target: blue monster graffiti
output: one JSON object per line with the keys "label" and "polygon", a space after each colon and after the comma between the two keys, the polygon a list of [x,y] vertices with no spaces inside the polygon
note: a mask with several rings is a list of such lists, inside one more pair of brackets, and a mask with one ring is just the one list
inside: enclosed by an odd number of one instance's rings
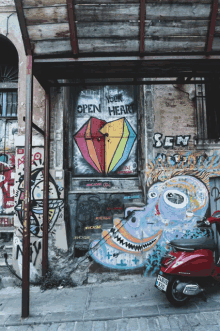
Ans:
{"label": "blue monster graffiti", "polygon": [[150,257],[156,250],[161,252],[165,250],[166,243],[175,238],[180,238],[188,231],[193,231],[197,220],[204,216],[207,210],[209,200],[208,191],[205,185],[198,179],[192,176],[184,175],[176,176],[163,182],[159,182],[152,185],[148,192],[148,203],[143,207],[132,207],[125,209],[125,219],[113,218],[113,228],[109,231],[103,229],[102,236],[105,239],[98,244],[97,240],[92,242],[90,248],[90,254],[95,261],[107,267],[117,269],[133,269],[145,266]]}

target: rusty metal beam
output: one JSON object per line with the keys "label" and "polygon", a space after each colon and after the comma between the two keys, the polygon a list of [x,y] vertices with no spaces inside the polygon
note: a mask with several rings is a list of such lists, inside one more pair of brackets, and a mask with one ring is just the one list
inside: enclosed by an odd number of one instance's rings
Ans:
{"label": "rusty metal beam", "polygon": [[67,0],[67,4],[68,18],[70,31],[71,45],[74,56],[76,56],[77,58],[79,51],[77,35],[77,30],[75,21],[74,4],[74,0]]}
{"label": "rusty metal beam", "polygon": [[[45,134],[45,133],[42,129],[32,122],[32,128],[33,128],[37,131],[44,136]],[[23,121],[25,122],[26,121],[26,117],[23,117]]]}
{"label": "rusty metal beam", "polygon": [[28,32],[24,15],[23,7],[22,2],[21,0],[15,0],[15,2],[16,10],[20,27],[23,41],[25,50],[25,52],[27,56],[32,55],[31,45],[29,36]]}
{"label": "rusty metal beam", "polygon": [[220,60],[220,55],[212,55],[206,56],[206,54],[202,54],[204,55],[150,55],[141,57],[141,56],[124,56],[95,57],[91,57],[69,58],[50,58],[34,59],[34,63],[63,63],[76,62],[74,63],[93,62],[113,62],[122,61],[120,62],[127,61],[142,61],[146,62],[151,61],[178,61],[185,60],[183,61],[198,60]]}
{"label": "rusty metal beam", "polygon": [[22,273],[22,317],[25,318],[29,316],[29,288],[30,266],[30,222],[31,200],[31,166],[32,144],[32,120],[33,98],[33,86],[32,63],[32,56],[28,56],[27,59],[26,85],[26,111],[25,134],[25,152],[24,175],[24,200],[23,207],[24,205],[23,216],[23,250]]}
{"label": "rusty metal beam", "polygon": [[45,276],[48,270],[48,214],[49,192],[49,156],[50,134],[50,95],[46,92],[45,99],[45,126],[44,147],[44,182],[43,195],[44,199],[43,204],[43,239],[42,260],[42,276]]}
{"label": "rusty metal beam", "polygon": [[[51,87],[72,86],[82,86],[80,85],[89,86],[99,86],[104,84],[109,85],[133,85],[131,86],[140,85],[162,85],[179,84],[180,82],[176,80],[172,79],[173,80],[167,80],[163,79],[165,80],[151,81],[138,81],[140,80],[132,81],[117,81],[111,82],[107,81],[97,82],[87,82],[81,83],[83,82],[78,82],[62,83],[52,84]],[[191,76],[189,80],[181,81],[181,84],[195,84],[195,81],[191,80],[192,77]],[[196,84],[203,84],[207,81],[203,80],[200,80],[196,81]]]}
{"label": "rusty metal beam", "polygon": [[143,54],[145,50],[145,25],[146,11],[145,0],[140,0],[140,54]]}
{"label": "rusty metal beam", "polygon": [[216,19],[218,11],[218,0],[213,0],[212,5],[211,13],[211,17],[209,25],[207,38],[206,45],[206,49],[205,49],[207,53],[211,52],[212,50],[213,41],[215,29],[216,23]]}

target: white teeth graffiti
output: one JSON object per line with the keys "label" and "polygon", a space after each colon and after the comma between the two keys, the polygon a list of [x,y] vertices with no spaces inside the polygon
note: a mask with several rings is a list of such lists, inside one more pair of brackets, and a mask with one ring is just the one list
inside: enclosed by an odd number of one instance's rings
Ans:
{"label": "white teeth graffiti", "polygon": [[138,252],[145,251],[152,248],[156,244],[160,237],[162,233],[162,232],[153,239],[143,243],[144,244],[136,244],[129,241],[120,234],[120,232],[115,232],[118,231],[114,228],[113,227],[109,233],[113,242],[130,252],[134,252],[132,253]]}

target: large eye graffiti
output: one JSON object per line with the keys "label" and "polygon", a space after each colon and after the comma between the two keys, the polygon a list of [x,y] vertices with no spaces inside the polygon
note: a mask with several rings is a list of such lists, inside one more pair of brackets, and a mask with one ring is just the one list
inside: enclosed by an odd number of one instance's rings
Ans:
{"label": "large eye graffiti", "polygon": [[139,218],[138,218],[134,215],[136,214],[132,215],[128,223],[131,227],[136,228],[140,226],[140,222]]}
{"label": "large eye graffiti", "polygon": [[157,193],[153,191],[151,191],[150,193],[149,191],[148,197],[152,199],[156,198],[157,197]]}
{"label": "large eye graffiti", "polygon": [[184,193],[177,190],[168,190],[164,193],[163,198],[164,196],[164,201],[170,206],[174,208],[183,208],[187,205],[188,201],[188,197]]}

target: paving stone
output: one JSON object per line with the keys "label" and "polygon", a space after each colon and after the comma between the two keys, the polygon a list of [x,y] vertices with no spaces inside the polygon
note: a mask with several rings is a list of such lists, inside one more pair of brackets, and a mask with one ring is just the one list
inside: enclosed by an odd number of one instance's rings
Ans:
{"label": "paving stone", "polygon": [[53,323],[53,322],[57,323],[68,322],[73,322],[79,320],[83,320],[83,311],[72,311],[70,312],[64,312],[48,313],[45,318],[44,321],[45,322],[49,322]]}
{"label": "paving stone", "polygon": [[74,331],[92,331],[92,326],[93,322],[91,321],[88,321],[84,322],[76,322],[76,326]]}
{"label": "paving stone", "polygon": [[32,325],[30,326],[29,324],[27,331],[48,331],[48,329],[49,325],[45,324],[38,324],[36,325]]}
{"label": "paving stone", "polygon": [[122,309],[120,308],[106,308],[106,309],[88,310],[84,316],[84,320],[107,320],[111,319],[122,318]]}
{"label": "paving stone", "polygon": [[[113,320],[109,320],[108,322],[107,320],[107,331],[117,331],[117,321]],[[78,331],[77,329],[76,331]]]}
{"label": "paving stone", "polygon": [[220,311],[216,311],[218,312],[215,312],[215,316],[219,324],[220,324]]}
{"label": "paving stone", "polygon": [[128,321],[126,320],[119,320],[117,321],[118,327],[118,331],[127,331],[127,329]]}
{"label": "paving stone", "polygon": [[139,318],[138,321],[140,331],[150,331],[148,324],[148,319],[146,318]]}
{"label": "paving stone", "polygon": [[8,314],[4,315],[0,315],[0,326],[4,326],[5,322],[9,317],[11,315],[6,315]]}
{"label": "paving stone", "polygon": [[51,323],[53,324],[48,324],[48,330],[46,331],[57,331],[59,326],[60,326],[60,323]]}
{"label": "paving stone", "polygon": [[134,331],[134,330],[138,331],[139,326],[138,325],[138,319],[136,318],[131,318],[128,320],[128,324],[127,331]]}
{"label": "paving stone", "polygon": [[13,326],[20,325],[21,323],[21,315],[16,314],[14,315],[10,315],[8,319],[6,320],[5,325],[8,326]]}
{"label": "paving stone", "polygon": [[158,318],[156,318],[150,317],[152,318],[148,318],[148,322],[149,328],[150,330],[159,331],[161,330]]}
{"label": "paving stone", "polygon": [[181,331],[191,331],[192,329],[190,325],[187,321],[186,317],[183,315],[178,315],[178,323]]}
{"label": "paving stone", "polygon": [[27,330],[31,327],[28,325],[21,325],[19,326],[12,326],[4,327],[3,330],[6,331],[6,330],[9,331],[29,331]]}
{"label": "paving stone", "polygon": [[193,328],[193,331],[219,331],[220,329],[220,327],[217,325],[213,325],[209,326],[198,326]]}
{"label": "paving stone", "polygon": [[220,303],[217,301],[210,299],[208,299],[207,302],[201,301],[195,303],[196,305],[200,311],[207,311],[211,310],[212,311],[216,310],[220,310]]}
{"label": "paving stone", "polygon": [[201,315],[199,314],[191,313],[186,315],[185,315],[188,322],[192,327],[195,327],[201,325],[199,316]]}
{"label": "paving stone", "polygon": [[205,317],[201,319],[202,323],[201,324],[213,325],[218,324],[218,322],[216,316],[214,312],[203,312],[199,315],[202,316],[203,316]]}
{"label": "paving stone", "polygon": [[153,305],[155,306],[145,306],[135,307],[123,308],[123,317],[141,317],[154,316],[159,315],[159,313],[157,305]]}
{"label": "paving stone", "polygon": [[94,321],[93,324],[93,330],[98,331],[105,331],[106,329],[106,322],[104,321]]}
{"label": "paving stone", "polygon": [[169,321],[167,317],[163,316],[159,316],[158,318],[160,327],[162,331],[169,331],[171,330]]}
{"label": "paving stone", "polygon": [[190,302],[185,305],[186,306],[179,307],[175,307],[169,303],[167,304],[159,304],[158,307],[160,314],[161,315],[168,315],[175,314],[173,315],[180,314],[184,314],[193,313],[191,312],[199,313],[199,310],[197,306],[194,302]]}
{"label": "paving stone", "polygon": [[181,330],[178,323],[178,317],[176,316],[172,316],[172,315],[168,317],[171,328],[172,331],[181,331]]}
{"label": "paving stone", "polygon": [[64,323],[60,324],[57,330],[58,331],[68,331],[66,330],[70,331],[74,331],[75,327],[75,322],[66,322],[68,323]]}

